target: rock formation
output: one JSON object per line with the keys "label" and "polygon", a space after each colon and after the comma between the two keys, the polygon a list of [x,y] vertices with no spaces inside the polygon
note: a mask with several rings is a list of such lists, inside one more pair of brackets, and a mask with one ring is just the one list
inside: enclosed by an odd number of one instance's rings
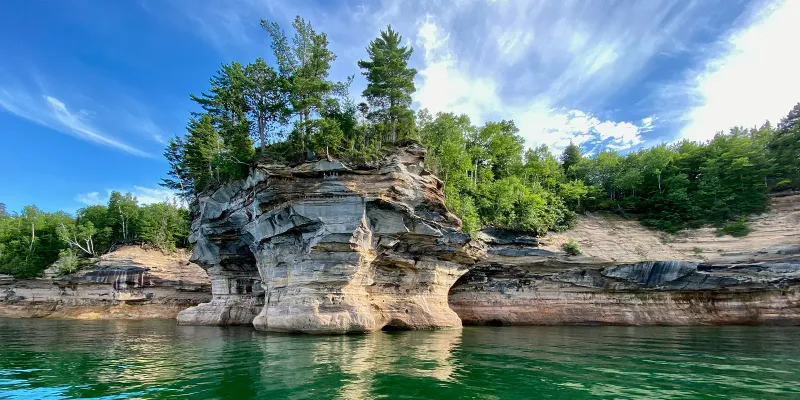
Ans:
{"label": "rock formation", "polygon": [[[479,237],[489,245],[487,256],[456,283],[450,293],[450,305],[466,324],[489,325],[555,325],[568,324],[661,325],[738,324],[800,324],[800,245],[796,244],[798,236],[793,232],[773,238],[772,246],[742,252],[742,242],[763,243],[755,231],[753,237],[727,242],[735,245],[736,251],[725,252],[723,239],[715,242],[718,251],[706,256],[698,246],[691,254],[681,252],[681,246],[653,241],[649,250],[656,254],[669,254],[686,261],[647,261],[647,252],[625,252],[624,247],[636,248],[636,243],[618,243],[619,250],[606,249],[602,254],[609,258],[590,256],[569,257],[559,252],[542,248],[528,237],[515,238],[515,233],[485,232]],[[599,235],[585,240],[599,247],[614,246],[614,232],[594,232]],[[653,233],[641,228],[641,238],[629,240],[649,242]],[[777,231],[773,228],[764,231],[773,234]],[[701,238],[693,238],[693,242],[702,242]]]}
{"label": "rock formation", "polygon": [[[212,300],[179,313],[179,323],[212,325],[251,324],[262,330],[289,332],[330,333],[362,332],[383,329],[438,329],[470,324],[510,325],[595,324],[654,325],[721,324],[800,324],[800,212],[795,211],[800,196],[774,204],[770,215],[753,218],[754,232],[745,239],[720,238],[707,228],[675,237],[651,231],[632,221],[599,214],[582,216],[577,227],[567,232],[538,237],[489,227],[473,239],[460,232],[460,221],[445,209],[442,182],[423,168],[424,152],[419,146],[400,148],[379,164],[367,168],[324,159],[295,166],[261,164],[254,168],[246,180],[232,182],[199,198],[193,206],[191,241],[194,245],[193,260],[207,270],[212,280]],[[559,247],[569,237],[578,238],[586,254],[570,258]]]}
{"label": "rock formation", "polygon": [[291,167],[283,165],[258,165],[246,180],[232,182],[199,199],[193,207],[194,217],[190,239],[194,246],[193,260],[207,270],[212,280],[212,301],[183,311],[178,317],[179,324],[252,324],[259,330],[320,333],[364,332],[385,329],[435,329],[461,326],[461,319],[448,307],[447,294],[451,286],[474,262],[480,251],[460,229],[460,221],[445,208],[441,181],[423,168],[424,150],[414,145],[398,150],[374,167],[354,167],[336,161],[322,160]]}
{"label": "rock formation", "polygon": [[210,287],[206,273],[195,264],[190,264],[182,254],[165,255],[158,251],[141,249],[137,246],[126,246],[102,256],[90,267],[86,267],[74,274],[63,276],[46,275],[45,279],[26,279],[0,278],[0,317],[40,317],[82,319],[173,319],[181,310],[208,300]]}

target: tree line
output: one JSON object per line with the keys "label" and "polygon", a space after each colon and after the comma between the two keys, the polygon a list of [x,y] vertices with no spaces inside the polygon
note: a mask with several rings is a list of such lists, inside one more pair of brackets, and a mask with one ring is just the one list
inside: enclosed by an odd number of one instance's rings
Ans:
{"label": "tree line", "polygon": [[165,251],[173,250],[178,247],[186,247],[189,228],[188,211],[173,201],[144,205],[139,205],[137,199],[129,193],[112,192],[106,205],[94,205],[79,209],[74,217],[63,211],[51,213],[43,211],[34,206],[28,206],[18,213],[9,213],[0,203],[0,273],[22,278],[38,276],[49,266],[57,261],[61,273],[73,272],[83,259],[101,255],[117,245],[136,243],[146,244]]}
{"label": "tree line", "polygon": [[545,145],[525,150],[522,139],[512,121],[490,122],[479,127],[471,125],[467,117],[442,112],[432,119],[423,109],[416,118],[421,139],[429,149],[428,163],[445,182],[448,205],[461,216],[467,232],[489,225],[539,233],[568,228],[577,212],[606,210],[639,218],[644,225],[671,232],[712,224],[724,229],[732,221],[742,228],[740,220],[748,214],[766,210],[769,191],[800,188],[800,103],[774,128],[769,122],[758,128],[733,127],[728,133],[720,132],[711,140],[702,143],[686,140],[670,145],[664,144],[623,154],[607,149],[591,157],[583,157],[580,147],[571,143],[557,159]]}
{"label": "tree line", "polygon": [[391,148],[414,140],[428,148],[426,163],[444,182],[448,207],[461,217],[467,233],[488,225],[538,233],[568,228],[578,212],[606,210],[639,217],[645,225],[672,232],[688,227],[735,221],[746,214],[765,210],[768,191],[800,186],[800,136],[798,120],[799,104],[775,128],[768,123],[759,128],[736,127],[706,143],[684,141],[669,145],[665,144],[624,154],[609,149],[587,158],[576,144],[570,144],[558,158],[545,145],[527,150],[514,121],[496,121],[474,126],[467,116],[448,113],[413,112],[410,107],[417,70],[407,65],[414,49],[403,45],[403,37],[389,26],[366,47],[366,57],[356,64],[368,82],[361,96],[366,101],[358,104],[348,95],[353,76],[340,83],[327,79],[336,56],[328,47],[327,36],[298,16],[292,25],[291,41],[279,24],[262,20],[261,25],[271,40],[273,65],[260,58],[246,65],[235,62],[223,65],[211,79],[208,91],[192,97],[201,110],[192,114],[185,135],[173,137],[164,153],[172,167],[162,184],[179,192],[189,200],[225,181],[246,177],[251,166],[260,161],[295,163],[318,157],[333,156],[353,162],[377,161]]}

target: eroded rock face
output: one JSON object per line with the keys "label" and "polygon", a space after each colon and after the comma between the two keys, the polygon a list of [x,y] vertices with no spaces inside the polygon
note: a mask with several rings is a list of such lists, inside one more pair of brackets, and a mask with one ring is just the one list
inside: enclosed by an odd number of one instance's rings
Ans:
{"label": "eroded rock face", "polygon": [[460,229],[460,221],[445,209],[440,181],[423,168],[424,151],[413,146],[397,150],[376,168],[354,168],[338,162],[323,160],[294,167],[259,165],[247,180],[230,183],[197,201],[190,240],[194,245],[193,260],[205,268],[212,278],[213,301],[182,312],[177,319],[183,324],[212,324],[251,323],[259,330],[294,332],[323,333],[365,332],[383,329],[435,329],[461,326],[461,319],[448,307],[447,294],[452,284],[467,271],[481,251]]}
{"label": "eroded rock face", "polygon": [[95,264],[84,268],[73,274],[64,276],[45,274],[45,278],[27,279],[0,278],[0,317],[94,319],[174,319],[180,311],[210,299],[210,287],[206,273],[196,265],[188,262],[182,253],[167,255],[155,250],[145,250],[135,246],[124,246],[95,260]]}
{"label": "eroded rock face", "polygon": [[732,255],[728,253],[707,261],[669,261],[620,263],[593,257],[572,257],[540,249],[534,245],[506,240],[501,243],[491,242],[486,256],[453,286],[450,293],[450,305],[466,324],[489,325],[550,325],[573,324],[650,325],[745,324],[800,324],[800,252],[792,253],[785,245]]}

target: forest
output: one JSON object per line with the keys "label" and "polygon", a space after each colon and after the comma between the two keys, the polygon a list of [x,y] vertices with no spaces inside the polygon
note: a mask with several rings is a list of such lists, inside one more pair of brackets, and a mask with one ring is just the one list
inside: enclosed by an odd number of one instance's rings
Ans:
{"label": "forest", "polygon": [[[337,56],[329,49],[328,36],[298,16],[292,24],[291,39],[279,24],[262,19],[261,24],[271,42],[273,65],[260,58],[246,64],[235,62],[225,64],[210,78],[208,91],[190,97],[197,104],[184,133],[171,139],[164,154],[171,167],[161,185],[175,191],[188,203],[225,182],[246,177],[254,164],[267,161],[293,164],[317,157],[334,157],[354,164],[373,165],[396,147],[415,142],[427,147],[426,165],[443,180],[448,207],[462,219],[466,233],[490,226],[540,234],[569,228],[579,213],[604,209],[629,218],[638,218],[643,225],[670,232],[706,225],[716,226],[720,234],[747,235],[746,215],[766,210],[769,192],[800,188],[800,102],[775,126],[767,122],[759,127],[734,127],[706,142],[681,141],[623,153],[607,149],[587,158],[580,147],[572,143],[557,155],[545,146],[529,149],[513,120],[491,121],[476,126],[467,116],[450,113],[430,114],[425,108],[416,112],[411,108],[417,71],[408,64],[413,51],[390,25],[368,44],[364,58],[356,66],[367,82],[359,103],[349,94],[354,75],[342,82],[329,80],[329,71]],[[22,277],[35,276],[56,260],[65,273],[76,267],[79,258],[92,257],[122,243],[145,243],[164,250],[187,246],[189,210],[169,203],[140,206],[132,196],[114,192],[107,206],[92,206],[79,210],[74,218],[66,213],[45,213],[32,206],[13,214],[0,209],[0,272]]]}
{"label": "forest", "polygon": [[264,20],[260,23],[271,40],[274,66],[260,58],[246,65],[235,62],[223,65],[211,79],[208,91],[192,97],[201,111],[193,113],[185,135],[172,138],[165,154],[172,168],[162,184],[181,193],[187,200],[226,181],[244,177],[252,164],[265,160],[297,164],[312,156],[335,157],[358,164],[378,160],[393,148],[415,140],[428,148],[426,163],[444,182],[448,207],[461,217],[467,233],[491,226],[538,233],[569,228],[577,213],[605,209],[640,220],[644,225],[671,232],[708,224],[717,225],[722,233],[747,234],[745,215],[766,209],[768,192],[800,187],[800,103],[775,127],[768,122],[757,128],[734,127],[705,143],[686,141],[623,153],[608,149],[588,158],[577,145],[571,144],[557,157],[545,145],[529,150],[513,121],[494,121],[475,126],[466,115],[411,110],[416,70],[408,65],[413,49],[403,45],[403,37],[389,26],[367,45],[365,58],[356,64],[368,83],[361,94],[364,101],[357,104],[348,92],[354,77],[339,83],[328,79],[329,70],[336,57],[328,47],[327,36],[298,16],[293,23],[291,40],[278,24]]}
{"label": "forest", "polygon": [[45,269],[58,260],[58,272],[62,274],[73,272],[85,261],[107,252],[117,245],[128,244],[142,244],[166,251],[173,250],[177,247],[188,247],[187,237],[189,229],[188,210],[174,202],[167,202],[142,205],[129,193],[111,192],[107,205],[92,205],[78,210],[75,217],[65,212],[47,213],[33,206],[26,206],[22,212],[9,214],[0,203],[0,274],[8,274],[22,278],[38,276]]}

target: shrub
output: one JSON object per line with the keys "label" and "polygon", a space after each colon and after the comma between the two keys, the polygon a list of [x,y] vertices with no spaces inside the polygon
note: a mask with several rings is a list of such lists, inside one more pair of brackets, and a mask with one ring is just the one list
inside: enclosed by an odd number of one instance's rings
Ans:
{"label": "shrub", "polygon": [[787,190],[792,188],[792,181],[788,179],[783,179],[776,183],[772,189],[772,190],[776,191]]}
{"label": "shrub", "polygon": [[568,255],[575,256],[582,254],[582,250],[580,246],[576,240],[574,239],[570,239],[562,245],[562,247],[563,251],[567,253]]}
{"label": "shrub", "polygon": [[703,248],[699,247],[695,247],[694,246],[693,251],[695,254],[699,254],[703,252]]}
{"label": "shrub", "polygon": [[747,223],[747,219],[745,217],[741,217],[734,221],[728,223],[722,226],[718,231],[718,235],[721,236],[725,234],[735,237],[740,237],[748,235],[751,231],[751,230]]}
{"label": "shrub", "polygon": [[59,252],[59,258],[56,263],[59,275],[66,275],[77,271],[79,263],[78,262],[78,258],[75,253],[72,249],[66,249]]}

